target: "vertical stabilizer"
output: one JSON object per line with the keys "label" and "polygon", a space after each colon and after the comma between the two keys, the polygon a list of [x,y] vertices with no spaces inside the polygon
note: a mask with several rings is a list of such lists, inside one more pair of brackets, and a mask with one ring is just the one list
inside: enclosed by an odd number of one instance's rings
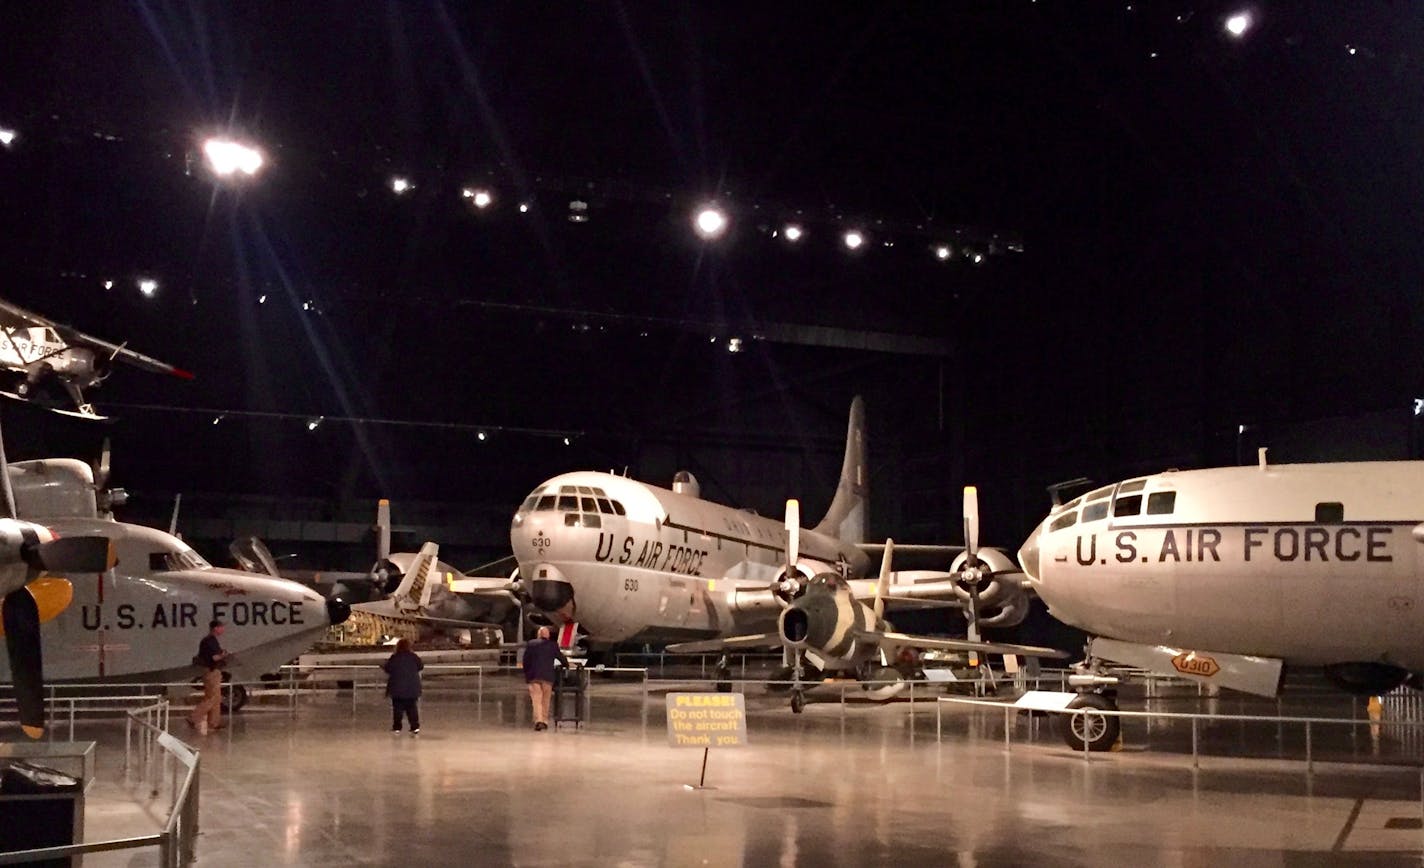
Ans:
{"label": "vertical stabilizer", "polygon": [[856,396],[851,405],[844,459],[836,492],[825,518],[813,529],[818,533],[835,537],[843,542],[855,544],[865,543],[868,518],[868,476],[866,450],[865,412],[862,397]]}
{"label": "vertical stabilizer", "polygon": [[397,610],[402,612],[423,611],[428,607],[433,584],[439,578],[433,574],[437,566],[439,547],[435,542],[425,542],[416,555],[391,598]]}

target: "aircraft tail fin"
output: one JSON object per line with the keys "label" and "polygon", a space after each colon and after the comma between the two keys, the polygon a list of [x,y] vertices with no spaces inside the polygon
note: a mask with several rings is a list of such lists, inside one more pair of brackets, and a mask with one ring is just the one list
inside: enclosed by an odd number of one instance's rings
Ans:
{"label": "aircraft tail fin", "polygon": [[849,544],[865,543],[868,517],[868,480],[864,400],[858,395],[851,403],[844,459],[835,496],[824,518],[814,529],[818,533],[829,535]]}
{"label": "aircraft tail fin", "polygon": [[391,598],[397,608],[404,610],[423,610],[428,606],[433,585],[436,580],[435,572],[438,559],[439,544],[432,542],[426,542],[412,561],[409,568],[404,574],[399,585]]}

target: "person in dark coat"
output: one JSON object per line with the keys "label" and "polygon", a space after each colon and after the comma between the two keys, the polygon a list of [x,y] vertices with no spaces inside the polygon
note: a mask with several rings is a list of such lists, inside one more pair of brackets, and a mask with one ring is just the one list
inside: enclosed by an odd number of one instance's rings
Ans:
{"label": "person in dark coat", "polygon": [[535,638],[526,644],[523,656],[523,668],[531,698],[535,731],[548,730],[549,711],[555,672],[555,660],[561,661],[564,666],[569,666],[568,661],[556,642],[550,639],[549,627],[540,627]]}
{"label": "person in dark coat", "polygon": [[392,705],[392,735],[399,735],[402,729],[402,714],[406,717],[413,735],[418,735],[420,731],[418,700],[421,694],[421,672],[424,664],[418,655],[411,650],[409,639],[402,639],[397,642],[396,650],[381,666],[388,675],[387,692]]}
{"label": "person in dark coat", "polygon": [[226,626],[219,620],[212,620],[208,634],[200,641],[198,652],[193,661],[204,669],[203,679],[204,693],[202,701],[194,708],[188,719],[190,724],[201,734],[205,735],[211,730],[221,729],[221,700],[222,670],[226,667],[229,654],[222,649],[220,640]]}

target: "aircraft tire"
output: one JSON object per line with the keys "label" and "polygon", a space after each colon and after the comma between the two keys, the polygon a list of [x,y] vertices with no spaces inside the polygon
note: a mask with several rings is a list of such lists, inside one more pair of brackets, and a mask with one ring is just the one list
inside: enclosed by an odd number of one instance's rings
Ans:
{"label": "aircraft tire", "polygon": [[[240,684],[229,687],[225,686],[223,692],[222,711],[226,714],[232,714],[242,709],[247,703],[249,699],[247,688]],[[231,705],[228,700],[229,689],[231,693]]]}
{"label": "aircraft tire", "polygon": [[[1117,741],[1120,734],[1120,720],[1117,716],[1085,714],[1075,715],[1063,714],[1060,722],[1061,732],[1067,745],[1077,751],[1083,751],[1085,740],[1089,751],[1098,752],[1110,750]],[[1070,703],[1068,708],[1090,708],[1108,711],[1117,711],[1116,703],[1110,698],[1099,693],[1083,693]]]}
{"label": "aircraft tire", "polygon": [[806,704],[804,695],[801,690],[794,690],[791,695],[790,705],[791,709],[794,714],[801,714],[804,710]]}

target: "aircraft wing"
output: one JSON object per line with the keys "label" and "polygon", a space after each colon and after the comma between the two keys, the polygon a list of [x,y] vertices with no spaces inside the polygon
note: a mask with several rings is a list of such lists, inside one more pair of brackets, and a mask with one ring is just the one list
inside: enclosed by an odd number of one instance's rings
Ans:
{"label": "aircraft wing", "polygon": [[13,328],[34,326],[53,329],[59,336],[69,343],[86,345],[103,351],[113,358],[156,373],[168,374],[186,379],[194,379],[194,374],[119,345],[89,335],[71,327],[54,321],[0,299],[0,326]]}
{"label": "aircraft wing", "polygon": [[[941,570],[902,570],[891,573],[886,596],[887,601],[898,601],[902,603],[917,601],[939,601],[950,604],[963,599],[956,574]],[[874,600],[877,583],[877,579],[855,579],[849,583],[857,599],[866,602]]]}
{"label": "aircraft wing", "polygon": [[[895,543],[894,552],[898,554],[912,554],[945,555],[955,557],[964,551],[964,547],[960,545],[914,544],[907,544]],[[860,543],[855,545],[859,551],[876,558],[883,556],[885,543]]]}
{"label": "aircraft wing", "polygon": [[854,638],[859,642],[895,647],[910,647],[925,650],[967,651],[991,654],[1010,654],[1032,657],[1046,657],[1064,660],[1070,656],[1068,652],[1045,647],[974,641],[964,639],[934,638],[889,632],[857,631]]}
{"label": "aircraft wing", "polygon": [[775,647],[781,644],[780,633],[773,632],[674,644],[666,647],[666,651],[677,654],[693,654],[747,648],[758,648]]}

